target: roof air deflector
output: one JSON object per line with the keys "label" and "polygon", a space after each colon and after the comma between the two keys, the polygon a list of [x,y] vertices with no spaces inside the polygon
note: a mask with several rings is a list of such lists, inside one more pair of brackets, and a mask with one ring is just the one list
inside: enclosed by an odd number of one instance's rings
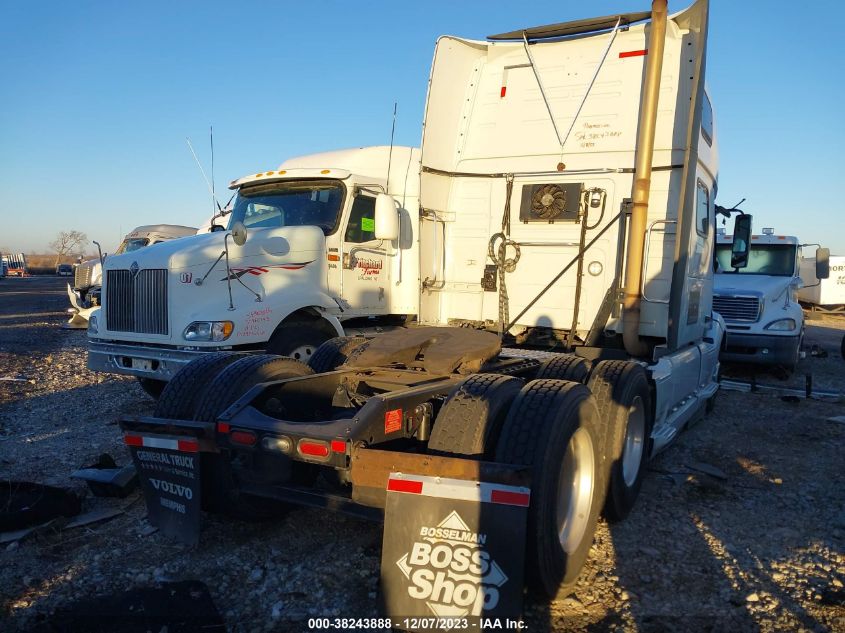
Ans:
{"label": "roof air deflector", "polygon": [[498,41],[507,40],[522,40],[524,33],[528,40],[535,40],[576,35],[605,30],[613,28],[619,20],[620,28],[637,22],[648,20],[651,16],[651,12],[637,12],[592,18],[529,28],[495,35],[488,36],[488,40]]}

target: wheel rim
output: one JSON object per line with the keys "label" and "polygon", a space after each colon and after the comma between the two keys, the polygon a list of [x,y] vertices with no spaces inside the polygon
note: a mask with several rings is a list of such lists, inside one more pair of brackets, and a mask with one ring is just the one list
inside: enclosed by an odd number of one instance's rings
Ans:
{"label": "wheel rim", "polygon": [[317,346],[309,344],[303,344],[291,351],[288,355],[291,358],[307,363],[317,348]]}
{"label": "wheel rim", "polygon": [[567,447],[561,466],[558,483],[557,524],[560,544],[566,553],[573,553],[581,542],[589,524],[593,500],[593,491],[595,483],[595,459],[592,439],[586,429],[580,428],[573,435]]}
{"label": "wheel rim", "polygon": [[622,456],[622,473],[625,484],[629,487],[633,486],[639,474],[645,443],[645,413],[642,399],[637,395],[629,409],[627,418],[625,439]]}

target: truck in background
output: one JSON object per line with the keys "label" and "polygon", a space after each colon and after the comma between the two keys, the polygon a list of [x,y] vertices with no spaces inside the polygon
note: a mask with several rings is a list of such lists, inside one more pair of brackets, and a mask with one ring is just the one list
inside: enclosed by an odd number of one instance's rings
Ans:
{"label": "truck in background", "polygon": [[[87,329],[90,314],[100,305],[102,280],[102,263],[108,255],[104,254],[102,256],[82,262],[76,266],[73,275],[75,280],[67,285],[67,293],[72,307],[68,311],[72,316],[64,326],[68,329]],[[117,249],[115,255],[133,252],[139,249],[162,242],[197,234],[197,228],[179,225],[159,224],[139,226],[126,235]]]}
{"label": "truck in background", "polygon": [[[798,290],[797,296],[802,305],[812,312],[817,312],[831,314],[845,314],[845,256],[830,256],[828,262],[829,273],[827,277],[819,277],[818,256],[813,257],[803,257],[800,261],[800,276],[803,282],[803,287]],[[822,266],[824,260],[822,256]]]}
{"label": "truck in background", "polygon": [[6,266],[6,275],[11,277],[14,276],[21,277],[28,276],[29,272],[25,253],[18,253],[16,254],[7,254],[1,255]]}
{"label": "truck in background", "polygon": [[[803,283],[799,271],[801,256],[801,242],[794,236],[776,235],[774,229],[764,228],[761,234],[751,236],[749,255],[745,267],[732,266],[732,236],[719,233],[717,237],[716,252],[717,272],[714,279],[714,308],[725,321],[727,331],[726,344],[720,355],[720,360],[767,365],[782,365],[790,371],[794,370],[799,360],[804,331],[803,311],[796,296]],[[817,253],[823,258],[822,248]],[[820,267],[819,274],[826,274]]]}
{"label": "truck in background", "polygon": [[[351,322],[372,327],[386,324],[388,315],[413,315],[417,313],[418,240],[417,236],[419,149],[383,146],[343,150],[290,159],[274,169],[253,174],[230,183],[237,196],[228,217],[218,219],[231,229],[238,225],[251,234],[246,246],[232,240],[231,231],[215,231],[144,250],[109,257],[104,266],[102,308],[89,320],[89,369],[132,375],[154,396],[184,364],[204,353],[224,350],[277,353],[306,361],[322,342],[344,333],[344,325]],[[395,241],[375,237],[375,201],[379,193],[391,193],[399,203],[400,235]]]}
{"label": "truck in background", "polygon": [[[713,113],[703,80],[708,8],[706,0],[668,18],[665,0],[655,0],[651,11],[519,30],[478,41],[445,36],[437,41],[426,100],[419,185],[420,214],[379,191],[371,227],[389,249],[401,249],[400,214],[410,213],[409,233],[419,237],[419,279],[410,274],[409,306],[419,302],[419,325],[362,340],[343,337],[324,342],[305,364],[271,355],[215,354],[191,361],[165,389],[154,416],[121,419],[126,442],[140,459],[154,461],[156,451],[201,455],[189,460],[197,474],[152,486],[141,467],[148,507],[167,526],[194,532],[185,499],[202,499],[204,508],[244,516],[267,516],[294,502],[379,516],[391,492],[413,494],[424,504],[427,487],[443,484],[473,491],[465,499],[483,496],[485,467],[530,468],[530,488],[499,499],[528,509],[526,540],[505,545],[524,554],[527,583],[542,595],[565,595],[573,588],[589,550],[601,509],[613,520],[623,519],[634,506],[648,459],[704,412],[717,390],[718,355],[725,328],[712,306],[717,147]],[[747,256],[751,216],[736,219],[735,258]],[[446,601],[440,613],[480,615],[483,605]],[[243,242],[243,213],[230,224],[232,239]],[[260,248],[265,241],[258,230],[239,249]],[[337,484],[328,489],[313,485],[318,471]],[[483,530],[484,498],[472,510]],[[169,274],[173,278],[186,268],[174,258]],[[254,208],[259,223],[277,212]],[[208,323],[206,337],[226,329]],[[409,587],[391,586],[389,593],[404,595]],[[504,569],[504,576],[522,577],[521,570]],[[334,262],[345,263],[346,252],[337,251]]]}

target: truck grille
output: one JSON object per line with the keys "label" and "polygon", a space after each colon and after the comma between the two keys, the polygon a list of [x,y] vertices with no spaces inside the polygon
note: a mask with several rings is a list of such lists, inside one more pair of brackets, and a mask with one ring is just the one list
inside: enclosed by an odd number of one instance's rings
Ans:
{"label": "truck grille", "polygon": [[168,334],[167,303],[167,269],[138,270],[134,277],[130,270],[107,270],[107,286],[105,302],[106,318],[106,328],[111,331],[128,332],[151,334]]}
{"label": "truck grille", "polygon": [[759,319],[760,311],[760,298],[752,296],[725,296],[715,295],[713,298],[713,309],[717,312],[727,321],[736,321],[755,322]]}
{"label": "truck grille", "polygon": [[75,268],[74,283],[74,289],[88,289],[91,285],[91,279],[93,270],[93,266],[82,263]]}

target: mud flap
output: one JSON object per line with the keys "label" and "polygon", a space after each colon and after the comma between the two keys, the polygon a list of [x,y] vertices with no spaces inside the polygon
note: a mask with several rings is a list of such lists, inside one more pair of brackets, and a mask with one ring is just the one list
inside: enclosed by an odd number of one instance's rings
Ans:
{"label": "mud flap", "polygon": [[160,529],[163,534],[190,545],[197,544],[199,537],[201,495],[200,455],[196,438],[171,438],[125,435],[125,441],[130,447],[147,506],[149,522]]}
{"label": "mud flap", "polygon": [[502,467],[504,481],[522,480],[526,485],[514,485],[408,474],[392,473],[388,479],[381,570],[381,605],[384,613],[391,618],[394,627],[409,631],[455,630],[468,628],[479,630],[520,620],[522,610],[524,551],[527,514],[530,497],[527,472],[515,473],[518,469]]}

